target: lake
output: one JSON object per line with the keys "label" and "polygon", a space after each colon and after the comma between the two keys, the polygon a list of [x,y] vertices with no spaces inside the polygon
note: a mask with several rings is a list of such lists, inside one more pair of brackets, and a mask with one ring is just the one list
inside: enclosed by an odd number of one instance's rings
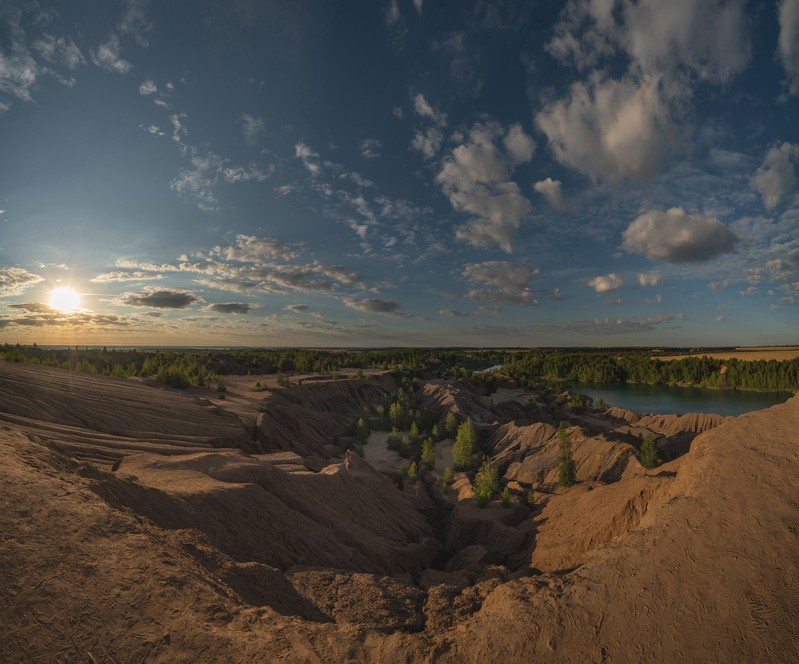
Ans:
{"label": "lake", "polygon": [[716,390],[698,387],[687,387],[626,383],[605,383],[597,384],[573,382],[563,382],[563,388],[590,396],[595,402],[602,397],[608,407],[617,406],[640,413],[679,414],[690,412],[736,416],[748,412],[763,409],[785,401],[793,395],[789,392],[769,391]]}

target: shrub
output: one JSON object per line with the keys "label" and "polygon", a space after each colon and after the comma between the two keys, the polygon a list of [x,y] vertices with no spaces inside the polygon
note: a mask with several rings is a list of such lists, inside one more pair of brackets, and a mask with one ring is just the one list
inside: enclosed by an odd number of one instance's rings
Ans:
{"label": "shrub", "polygon": [[418,470],[416,460],[412,460],[407,469],[405,474],[408,481],[412,483],[416,482],[418,478]]}
{"label": "shrub", "polygon": [[493,497],[498,489],[499,484],[498,477],[498,471],[491,463],[487,456],[485,456],[480,468],[474,477],[473,487],[476,503],[479,507],[485,507]]}
{"label": "shrub", "polygon": [[388,449],[398,451],[403,444],[404,446],[404,441],[402,436],[396,428],[393,428],[391,432],[387,436],[386,442]]}
{"label": "shrub", "polygon": [[647,469],[654,469],[658,464],[658,455],[657,448],[653,434],[649,433],[643,440],[639,453],[639,460],[642,466]]}
{"label": "shrub", "polygon": [[445,421],[444,430],[447,437],[453,438],[457,435],[458,429],[458,422],[456,417],[454,413],[450,411],[447,415]]}
{"label": "shrub", "polygon": [[509,507],[511,503],[511,494],[509,489],[506,485],[502,491],[500,495],[503,507]]}

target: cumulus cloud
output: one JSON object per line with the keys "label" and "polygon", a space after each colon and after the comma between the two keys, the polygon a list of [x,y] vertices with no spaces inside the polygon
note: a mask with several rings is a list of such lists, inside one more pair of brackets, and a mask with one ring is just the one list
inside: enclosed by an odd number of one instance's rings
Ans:
{"label": "cumulus cloud", "polygon": [[114,266],[125,269],[140,270],[148,272],[175,272],[179,271],[179,267],[171,264],[156,264],[145,261],[140,261],[133,259],[120,258],[115,261]]}
{"label": "cumulus cloud", "polygon": [[520,124],[516,123],[509,128],[503,139],[503,144],[514,165],[524,163],[531,160],[535,150],[535,144],[532,138],[526,134]]}
{"label": "cumulus cloud", "polygon": [[687,213],[682,208],[676,207],[665,212],[658,210],[651,210],[641,215],[630,224],[623,234],[623,248],[629,252],[643,254],[650,258],[673,263],[706,261],[720,254],[732,251],[739,238],[730,231],[716,218]]}
{"label": "cumulus cloud", "polygon": [[586,282],[598,293],[619,289],[623,284],[623,279],[614,273],[603,276],[598,276]]}
{"label": "cumulus cloud", "polygon": [[145,35],[148,32],[152,29],[152,24],[147,15],[147,8],[150,0],[127,0],[125,12],[118,26],[120,33],[133,36],[142,47],[146,47],[149,45]]}
{"label": "cumulus cloud", "polygon": [[368,298],[362,299],[348,298],[344,298],[343,303],[348,307],[362,312],[373,313],[396,317],[408,317],[399,311],[399,304],[393,301],[387,300]]}
{"label": "cumulus cloud", "polygon": [[536,116],[537,125],[549,139],[550,148],[558,161],[582,173],[594,181],[620,182],[626,180],[633,182],[646,182],[654,178],[660,165],[682,141],[683,133],[671,118],[671,106],[688,93],[679,83],[669,83],[660,76],[653,74],[641,77],[625,76],[621,80],[603,79],[597,74],[587,82],[577,82],[571,85],[569,97],[549,104]]}
{"label": "cumulus cloud", "polygon": [[752,179],[752,185],[761,195],[765,208],[771,209],[777,206],[784,197],[793,192],[796,185],[795,163],[799,157],[799,144],[794,144],[784,141],[781,145],[770,148],[767,152],[761,165]]}
{"label": "cumulus cloud", "polygon": [[43,281],[43,278],[22,268],[14,267],[0,268],[0,297],[4,297],[17,295],[27,288]]}
{"label": "cumulus cloud", "polygon": [[213,303],[203,308],[206,311],[220,313],[247,314],[253,306],[252,304],[231,302],[232,303]]}
{"label": "cumulus cloud", "polygon": [[34,41],[33,46],[39,53],[45,61],[51,64],[62,64],[72,71],[85,64],[85,58],[80,50],[70,38],[58,37],[49,34],[45,34],[40,38]]}
{"label": "cumulus cloud", "polygon": [[131,272],[114,271],[100,274],[90,279],[91,282],[98,283],[122,282],[133,281],[158,280],[165,278],[163,275],[151,272],[139,271]]}
{"label": "cumulus cloud", "polygon": [[[669,2],[654,0],[631,0],[584,2],[572,0],[567,5],[547,47],[550,53],[562,62],[592,73],[585,80],[572,84],[568,97],[548,104],[537,116],[537,123],[548,138],[552,152],[560,162],[583,173],[594,181],[642,183],[652,181],[662,163],[684,144],[686,134],[679,126],[698,80],[724,84],[747,66],[751,53],[743,0],[676,0]],[[626,56],[627,70],[613,79],[606,74],[625,60],[618,56]]]}
{"label": "cumulus cloud", "polygon": [[[7,48],[0,49],[0,92],[2,96],[11,95],[23,101],[32,101],[30,91],[35,86],[39,70],[25,43],[25,34],[19,24],[19,19],[12,19],[8,23],[8,39],[10,43]],[[0,111],[7,110],[10,106],[0,100]]]}
{"label": "cumulus cloud", "polygon": [[123,59],[120,54],[121,48],[119,37],[114,34],[105,42],[99,45],[97,50],[91,53],[92,60],[94,64],[106,70],[118,73],[125,74],[132,68],[131,63]]}
{"label": "cumulus cloud", "polygon": [[778,43],[778,53],[783,65],[786,75],[786,84],[789,94],[794,95],[799,94],[799,0],[782,0],[779,7],[779,17],[780,31]]}
{"label": "cumulus cloud", "polygon": [[214,188],[225,161],[216,154],[210,152],[203,156],[195,155],[191,157],[192,169],[181,169],[176,178],[171,181],[170,186],[181,198],[193,199],[200,210],[207,212],[217,211],[219,207]]}
{"label": "cumulus cloud", "polygon": [[302,313],[308,310],[309,306],[302,304],[289,304],[291,305],[286,305],[285,309],[294,313]]}
{"label": "cumulus cloud", "polygon": [[117,300],[117,304],[139,307],[152,307],[160,309],[184,309],[198,302],[202,301],[200,297],[189,291],[181,289],[161,289],[150,287],[136,293],[132,292],[125,293]]}
{"label": "cumulus cloud", "polygon": [[[456,237],[475,246],[497,245],[505,251],[511,253],[514,232],[533,209],[528,199],[522,195],[518,185],[510,179],[512,169],[522,155],[519,150],[513,155],[502,149],[496,143],[510,136],[511,132],[506,133],[498,123],[474,124],[464,142],[454,148],[443,164],[436,178],[454,209],[470,214],[472,219],[456,230]],[[516,129],[512,128],[514,143],[519,144],[521,140]]]}
{"label": "cumulus cloud", "polygon": [[[771,249],[770,257],[766,264],[766,268],[772,279],[781,284],[790,295],[799,295],[799,243],[775,244]],[[782,303],[795,303],[790,298]]]}
{"label": "cumulus cloud", "polygon": [[648,273],[639,273],[638,277],[639,285],[647,287],[653,287],[658,285],[661,279],[661,275],[659,271],[656,270]]}
{"label": "cumulus cloud", "polygon": [[262,117],[257,117],[247,114],[243,114],[241,127],[244,140],[246,144],[251,146],[256,144],[265,131],[265,121]]}

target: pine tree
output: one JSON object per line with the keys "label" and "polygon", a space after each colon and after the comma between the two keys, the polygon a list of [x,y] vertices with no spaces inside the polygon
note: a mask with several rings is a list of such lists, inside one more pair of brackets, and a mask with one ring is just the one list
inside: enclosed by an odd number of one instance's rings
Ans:
{"label": "pine tree", "polygon": [[433,446],[433,441],[431,437],[428,437],[422,445],[421,454],[421,461],[426,470],[432,470],[435,464],[435,458]]}
{"label": "pine tree", "polygon": [[653,434],[649,433],[644,439],[641,446],[639,454],[639,460],[642,466],[647,469],[653,469],[659,464],[657,448]]}
{"label": "pine tree", "polygon": [[447,415],[445,422],[444,429],[447,437],[453,438],[456,436],[458,429],[458,422],[456,417],[454,413],[450,411]]}
{"label": "pine tree", "polygon": [[442,481],[442,487],[446,490],[453,481],[453,472],[451,466],[446,466],[443,471],[442,476],[441,483]]}
{"label": "pine tree", "polygon": [[456,439],[452,450],[456,470],[466,470],[472,467],[472,460],[477,439],[477,434],[471,419],[467,419],[457,430]]}
{"label": "pine tree", "polygon": [[473,487],[476,503],[479,507],[485,507],[490,501],[498,489],[499,484],[498,477],[498,471],[491,463],[488,457],[485,456],[480,468],[474,477]]}
{"label": "pine tree", "polygon": [[576,480],[576,466],[572,456],[571,443],[563,422],[561,422],[558,431],[559,446],[560,450],[559,459],[559,482],[560,486],[568,488],[575,484]]}

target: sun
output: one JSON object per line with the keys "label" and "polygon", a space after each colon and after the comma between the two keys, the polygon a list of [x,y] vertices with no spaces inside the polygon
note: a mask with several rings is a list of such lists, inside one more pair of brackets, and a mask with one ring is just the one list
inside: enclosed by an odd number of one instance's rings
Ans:
{"label": "sun", "polygon": [[74,312],[80,305],[80,296],[74,289],[67,287],[60,287],[50,291],[49,304],[50,307],[66,314]]}

